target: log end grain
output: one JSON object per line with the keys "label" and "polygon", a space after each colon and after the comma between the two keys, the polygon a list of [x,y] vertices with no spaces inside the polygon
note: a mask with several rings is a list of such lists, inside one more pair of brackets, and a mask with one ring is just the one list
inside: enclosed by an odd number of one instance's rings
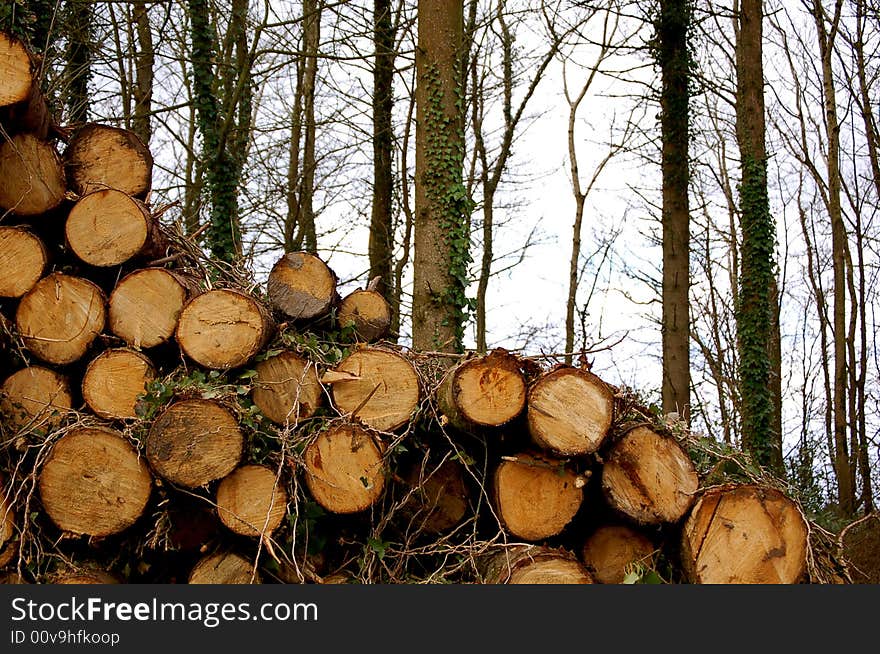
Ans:
{"label": "log end grain", "polygon": [[497,513],[505,529],[513,536],[528,541],[538,541],[560,534],[572,520],[580,508],[584,498],[585,480],[565,466],[564,462],[547,456],[523,453],[502,462],[496,469],[493,479],[493,497]]}
{"label": "log end grain", "polygon": [[269,274],[267,282],[267,293],[271,306],[291,320],[310,320],[327,314],[337,299],[337,277],[324,261],[312,254],[305,252],[294,252],[283,255],[275,264]]}
{"label": "log end grain", "polygon": [[346,296],[339,305],[337,315],[337,321],[340,328],[344,330],[351,330],[357,339],[364,342],[376,342],[388,334],[392,319],[392,313],[390,305],[380,293],[370,290],[356,290]]}
{"label": "log end grain", "polygon": [[167,408],[151,425],[146,441],[146,457],[156,474],[173,483],[188,488],[197,488],[226,476],[238,466],[243,452],[244,438],[234,415],[215,401],[200,399],[179,400]]}
{"label": "log end grain", "polygon": [[372,506],[381,496],[385,487],[385,469],[382,445],[370,431],[354,424],[342,424],[330,428],[320,433],[304,452],[305,480],[308,488],[314,499],[327,511],[338,514],[348,514],[360,512]]}
{"label": "log end grain", "polygon": [[147,385],[156,378],[156,371],[151,361],[144,354],[124,348],[114,348],[103,352],[90,362],[83,376],[82,385],[82,395],[85,402],[94,413],[102,418],[123,420],[137,418],[137,407],[138,399],[146,390]]}
{"label": "log end grain", "polygon": [[0,144],[0,208],[21,216],[36,216],[47,212],[59,206],[64,198],[67,190],[61,161],[54,147],[30,134],[19,134]]}
{"label": "log end grain", "polygon": [[188,584],[261,584],[261,577],[249,560],[238,554],[231,552],[218,552],[204,557],[198,561],[191,571],[188,580]]}
{"label": "log end grain", "polygon": [[368,346],[360,348],[341,361],[333,371],[333,375],[321,378],[331,384],[331,394],[335,405],[342,414],[359,420],[374,429],[381,431],[393,431],[408,423],[418,407],[421,395],[419,377],[412,363],[402,355],[386,349]]}
{"label": "log end grain", "polygon": [[119,265],[133,258],[144,249],[150,236],[152,217],[144,204],[126,194],[114,189],[100,189],[80,198],[71,209],[65,224],[65,235],[71,250],[83,262],[96,267],[107,267]]}
{"label": "log end grain", "polygon": [[0,107],[6,107],[27,100],[34,80],[32,60],[23,42],[17,38],[5,32],[0,32]]}
{"label": "log end grain", "polygon": [[808,547],[808,527],[802,513],[795,502],[776,489],[747,484],[715,487],[706,490],[696,503],[684,524],[681,547],[682,567],[690,583],[713,584],[794,584],[800,582],[805,572]]}
{"label": "log end grain", "polygon": [[622,584],[629,570],[639,564],[651,568],[656,548],[650,538],[632,527],[622,524],[616,525],[604,525],[594,530],[585,541],[582,550],[582,559],[585,566],[597,583],[610,584]]}
{"label": "log end grain", "polygon": [[490,584],[526,585],[593,584],[594,580],[573,553],[561,548],[554,548],[538,545],[520,545],[505,549],[491,557],[485,567],[483,583]]}
{"label": "log end grain", "polygon": [[202,366],[214,369],[228,369],[241,366],[248,362],[267,344],[273,333],[274,326],[267,312],[256,299],[244,293],[230,289],[215,289],[200,294],[187,303],[181,312],[176,329],[176,340],[186,355]]}
{"label": "log end grain", "polygon": [[295,423],[299,420],[311,417],[324,402],[324,390],[319,380],[316,365],[292,351],[283,351],[278,354],[257,363],[254,367],[256,374],[253,379],[252,399],[254,403],[269,420],[280,425]]}
{"label": "log end grain", "polygon": [[693,462],[685,450],[670,436],[662,435],[647,427],[637,427],[625,433],[611,448],[602,467],[602,490],[610,506],[640,524],[676,523],[684,516],[694,503],[699,482],[697,473]]}
{"label": "log end grain", "polygon": [[602,444],[608,433],[613,417],[613,397],[607,386],[594,374],[579,368],[565,366],[554,369],[543,375],[534,383],[529,392],[527,416],[530,435],[537,445],[563,456],[574,456],[594,453]]}
{"label": "log end grain", "polygon": [[14,429],[24,429],[33,430],[57,427],[68,412],[72,410],[72,397],[68,379],[59,372],[40,366],[30,366],[14,373],[7,378],[0,387],[0,416]]}
{"label": "log end grain", "polygon": [[55,444],[49,457],[39,473],[39,492],[44,509],[52,521],[63,531],[97,537],[103,537],[120,532],[132,525],[142,514],[149,499],[152,487],[152,478],[146,465],[135,449],[120,433],[107,428],[83,427],[70,431]]}
{"label": "log end grain", "polygon": [[104,328],[106,316],[106,299],[100,288],[90,280],[61,273],[52,273],[42,279],[21,299],[16,312],[16,326],[27,348],[43,361],[53,364],[62,365],[74,362],[81,358]]}
{"label": "log end grain", "polygon": [[174,335],[182,311],[188,297],[187,288],[175,274],[160,268],[146,268],[129,273],[116,286],[109,296],[108,319],[110,330],[133,348],[151,348],[169,341]]}
{"label": "log end grain", "polygon": [[90,123],[76,130],[71,136],[63,155],[64,168],[70,189],[80,197],[95,191],[110,188],[140,199],[145,199],[151,186],[153,160],[149,151],[137,135],[128,130],[107,125]]}
{"label": "log end grain", "polygon": [[217,489],[216,500],[218,514],[223,524],[236,534],[249,537],[263,537],[271,535],[281,524],[287,513],[287,493],[272,470],[262,465],[244,465],[222,479]]}
{"label": "log end grain", "polygon": [[19,298],[29,291],[39,280],[42,276],[47,264],[48,256],[45,246],[39,238],[25,229],[0,226],[0,297]]}

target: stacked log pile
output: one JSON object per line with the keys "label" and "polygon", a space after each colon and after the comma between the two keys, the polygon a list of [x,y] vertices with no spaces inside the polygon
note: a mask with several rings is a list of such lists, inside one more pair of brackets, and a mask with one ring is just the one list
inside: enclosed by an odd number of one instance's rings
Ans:
{"label": "stacked log pile", "polygon": [[[627,389],[612,387],[591,369],[500,350],[459,356],[412,351],[393,342],[389,304],[370,286],[341,292],[335,272],[312,252],[282,254],[266,279],[256,282],[212,262],[150,203],[152,155],[132,132],[105,124],[56,127],[49,117],[28,52],[13,36],[0,38],[0,201],[0,569],[9,583],[615,583],[655,579],[673,583],[788,583],[829,581],[835,566],[811,551],[811,526],[796,500],[775,480],[754,472],[740,452],[714,450],[680,424],[652,413]],[[719,466],[731,469],[741,472],[718,479]]]}

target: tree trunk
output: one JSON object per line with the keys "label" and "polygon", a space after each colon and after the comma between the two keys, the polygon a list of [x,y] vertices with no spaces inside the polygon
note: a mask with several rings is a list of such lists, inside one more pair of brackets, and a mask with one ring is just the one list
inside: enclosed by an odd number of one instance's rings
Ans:
{"label": "tree trunk", "polygon": [[154,68],[155,56],[149,16],[150,4],[144,0],[134,2],[133,15],[137,37],[137,50],[134,56],[135,62],[135,80],[132,90],[134,102],[134,114],[132,130],[144,144],[148,146],[151,136],[151,121]]}
{"label": "tree trunk", "polygon": [[17,431],[47,430],[57,427],[68,412],[73,410],[73,402],[69,381],[66,376],[47,368],[35,365],[24,368],[12,374],[4,380],[0,389],[0,415],[10,428]]}
{"label": "tree trunk", "polygon": [[751,453],[759,464],[770,467],[778,473],[783,473],[781,427],[781,364],[775,262],[775,227],[769,206],[765,137],[765,113],[762,51],[763,0],[742,0],[738,17],[736,53],[737,79],[736,124],[741,163],[741,187],[740,191],[742,246],[740,285],[736,315],[737,337],[740,354],[740,391],[742,398],[742,419],[743,449]]}
{"label": "tree trunk", "polygon": [[38,216],[58,207],[63,200],[67,189],[62,163],[53,145],[38,139],[32,134],[20,134],[7,141],[0,143],[0,211],[5,210],[20,216]]}
{"label": "tree trunk", "polygon": [[394,289],[392,273],[393,253],[393,188],[394,184],[393,165],[393,144],[394,134],[392,122],[393,104],[393,82],[395,59],[395,29],[392,16],[392,3],[388,0],[374,0],[373,25],[373,40],[375,48],[373,75],[373,184],[369,247],[370,269],[370,279],[379,279],[376,291],[382,296],[390,295]]}
{"label": "tree trunk", "polygon": [[712,584],[794,584],[800,582],[805,572],[808,547],[807,524],[798,506],[778,490],[754,485],[727,485],[706,490],[694,506],[684,525],[681,550],[682,567],[691,583]]}
{"label": "tree trunk", "polygon": [[207,291],[190,300],[181,312],[175,333],[177,342],[186,355],[202,366],[214,369],[232,369],[246,364],[264,348],[274,334],[274,324],[267,309],[253,297],[242,292],[227,288]]}
{"label": "tree trunk", "polygon": [[191,570],[188,580],[189,584],[209,585],[220,584],[260,584],[262,579],[252,563],[240,555],[230,552],[219,552],[202,557]]}
{"label": "tree trunk", "polygon": [[201,399],[179,400],[167,408],[153,423],[146,438],[145,451],[146,457],[155,473],[172,483],[188,488],[197,488],[228,475],[238,466],[243,453],[244,439],[236,418],[231,412],[215,401]]}
{"label": "tree trunk", "polygon": [[46,248],[41,239],[24,228],[12,227],[7,227],[0,225],[0,297],[13,298],[19,298],[32,289],[43,275],[48,261],[48,254]]}
{"label": "tree trunk", "polygon": [[246,537],[269,537],[281,524],[287,513],[287,494],[272,470],[262,465],[244,465],[222,479],[217,489],[216,498],[218,515],[223,524],[234,533]]}
{"label": "tree trunk", "polygon": [[491,354],[464,361],[447,372],[437,392],[438,408],[455,428],[467,432],[473,432],[483,428],[499,427],[512,421],[524,412],[526,405],[527,387],[520,360],[503,349],[495,349]]}
{"label": "tree trunk", "polygon": [[373,505],[381,496],[385,487],[385,464],[383,458],[384,447],[371,431],[354,424],[341,424],[322,431],[304,452],[305,482],[313,498],[327,511],[337,514],[350,514],[362,511]]}
{"label": "tree trunk", "polygon": [[569,366],[559,366],[541,376],[532,386],[529,391],[527,412],[529,432],[534,442],[542,447],[564,456],[591,454],[601,446],[608,433],[613,416],[613,396],[607,385],[594,374],[582,369]]}
{"label": "tree trunk", "polygon": [[306,321],[322,317],[327,314],[338,299],[336,275],[319,256],[302,251],[284,254],[274,265],[268,276],[267,291],[269,301],[273,307],[291,320]]}
{"label": "tree trunk", "polygon": [[99,190],[110,188],[141,200],[146,200],[152,181],[153,158],[144,143],[131,131],[103,124],[89,123],[76,130],[71,136],[63,155],[63,160],[70,190],[80,196]]}
{"label": "tree trunk", "polygon": [[518,545],[503,550],[490,558],[485,567],[483,578],[483,584],[553,585],[566,584],[593,584],[594,580],[574,554],[561,548],[553,548],[537,545]]}
{"label": "tree trunk", "polygon": [[39,473],[39,492],[43,508],[52,521],[63,531],[100,538],[121,532],[134,524],[144,511],[152,490],[152,477],[146,464],[139,456],[137,451],[121,433],[111,429],[95,427],[82,427],[70,431],[55,444],[49,457]]}
{"label": "tree trunk", "polygon": [[162,268],[146,268],[133,271],[120,280],[110,295],[108,313],[109,327],[113,334],[121,338],[131,347],[137,349],[154,347],[167,342],[173,337],[183,308],[190,297],[198,291],[194,281],[181,275]]}
{"label": "tree trunk", "polygon": [[164,256],[167,243],[159,231],[157,223],[144,203],[124,193],[111,189],[103,189],[84,196],[75,203],[71,209],[65,224],[65,232],[68,246],[79,259],[90,265],[98,267],[110,267],[122,264],[140,255],[158,259]]}
{"label": "tree trunk", "polygon": [[335,406],[342,415],[361,422],[378,431],[389,432],[396,430],[409,422],[418,408],[421,397],[420,381],[415,368],[411,362],[399,353],[377,347],[363,346],[353,352],[322,377],[323,382],[331,385],[331,393]]}
{"label": "tree trunk", "polygon": [[582,550],[582,559],[586,568],[597,583],[608,584],[622,584],[626,576],[638,563],[649,569],[654,569],[654,559],[657,548],[647,535],[627,525],[616,524],[602,526],[593,531],[584,543]]}
{"label": "tree trunk", "polygon": [[662,339],[663,361],[662,406],[664,413],[676,413],[689,420],[690,390],[689,254],[690,250],[689,217],[689,114],[690,56],[688,50],[691,10],[688,0],[662,0],[656,28],[659,46],[658,57],[662,78],[661,105],[662,159],[662,223],[663,227],[662,306]]}
{"label": "tree trunk", "polygon": [[92,29],[93,15],[92,0],[66,0],[64,10],[66,44],[65,63],[65,96],[67,108],[67,124],[84,124],[88,119],[91,95],[88,88],[92,73]]}
{"label": "tree trunk", "polygon": [[269,420],[279,425],[296,425],[299,421],[312,417],[324,401],[324,390],[318,378],[316,365],[292,351],[283,351],[278,354],[257,363],[254,368],[256,373],[253,379],[252,399],[254,403]]}
{"label": "tree trunk", "polygon": [[350,330],[356,340],[369,343],[379,341],[388,334],[391,326],[392,314],[390,305],[377,290],[355,290],[342,299],[337,311],[337,322],[342,331]]}
{"label": "tree trunk", "polygon": [[82,396],[91,411],[100,417],[111,420],[134,419],[138,417],[138,397],[146,392],[146,386],[156,378],[157,372],[149,358],[139,352],[123,348],[113,348],[103,352],[93,359],[87,367],[82,380]]}
{"label": "tree trunk", "polygon": [[539,541],[560,534],[572,520],[583,502],[585,479],[567,467],[564,461],[547,456],[528,453],[523,453],[507,458],[497,467],[493,477],[492,496],[497,514],[505,530],[512,536],[528,541]]}
{"label": "tree trunk", "polygon": [[459,61],[462,45],[463,9],[461,0],[420,0],[418,8],[418,45],[416,51],[417,84],[416,89],[417,106],[415,223],[414,244],[415,252],[412,321],[413,347],[418,350],[463,351],[465,313],[469,302],[465,296],[470,259],[469,200],[462,182],[463,141],[462,74]]}
{"label": "tree trunk", "polygon": [[623,515],[641,525],[653,525],[678,522],[693,505],[699,482],[695,466],[688,454],[673,437],[660,434],[647,427],[636,427],[628,432],[611,446],[604,458],[601,479],[602,490],[609,505]]}
{"label": "tree trunk", "polygon": [[89,280],[56,272],[43,278],[21,299],[16,312],[16,326],[27,348],[43,361],[51,364],[64,365],[78,360],[84,355],[105,326],[105,308],[106,300],[100,288]]}

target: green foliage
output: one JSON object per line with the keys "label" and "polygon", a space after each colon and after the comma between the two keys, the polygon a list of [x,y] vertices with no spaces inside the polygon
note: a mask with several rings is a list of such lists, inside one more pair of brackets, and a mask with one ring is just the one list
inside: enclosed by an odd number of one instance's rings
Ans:
{"label": "green foliage", "polygon": [[34,30],[37,23],[37,16],[31,4],[25,0],[13,0],[0,3],[0,30],[11,34],[19,38],[29,47],[33,49],[33,40]]}
{"label": "green foliage", "polygon": [[[445,110],[446,92],[437,65],[429,65],[421,82],[426,86],[427,107],[425,113],[427,142],[426,147],[426,171],[422,179],[428,201],[438,217],[443,236],[448,269],[448,283],[443,290],[435,295],[433,301],[445,317],[444,325],[453,329],[455,351],[464,352],[464,329],[469,313],[475,309],[475,300],[467,297],[465,292],[469,282],[469,267],[472,262],[470,247],[470,233],[468,217],[475,207],[462,180],[462,169],[464,153],[463,124],[458,115],[450,115]],[[460,84],[455,83],[456,106],[461,109]],[[453,77],[458,80],[461,74],[457,66]]]}
{"label": "green foliage", "polygon": [[745,156],[742,163],[743,173],[740,187],[742,248],[740,286],[737,306],[735,310],[739,355],[739,368],[742,421],[743,447],[752,454],[761,466],[772,466],[778,458],[779,435],[774,433],[773,423],[774,403],[770,381],[771,367],[767,345],[771,340],[775,309],[771,292],[775,274],[775,225],[768,207],[766,161],[759,161],[751,156]]}

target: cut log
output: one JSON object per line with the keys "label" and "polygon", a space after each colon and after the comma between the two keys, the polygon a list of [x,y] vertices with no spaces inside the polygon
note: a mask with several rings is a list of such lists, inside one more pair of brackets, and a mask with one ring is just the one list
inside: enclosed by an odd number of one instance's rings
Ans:
{"label": "cut log", "polygon": [[294,252],[283,255],[275,264],[269,274],[267,284],[267,292],[270,304],[290,320],[306,321],[327,315],[338,299],[336,274],[318,256],[305,252]]}
{"label": "cut log", "polygon": [[200,294],[187,303],[181,312],[176,330],[176,339],[184,353],[201,366],[214,369],[228,369],[241,366],[250,361],[270,340],[274,331],[274,325],[266,309],[253,297],[232,289],[215,289]]}
{"label": "cut log", "polygon": [[561,366],[542,374],[529,390],[527,412],[529,433],[536,444],[561,456],[579,456],[593,453],[602,445],[608,433],[613,417],[613,396],[605,383],[591,372],[570,366]]}
{"label": "cut log", "polygon": [[322,381],[331,385],[332,400],[341,414],[361,421],[368,426],[380,431],[393,431],[408,423],[418,407],[421,395],[419,377],[413,364],[399,353],[372,346],[364,346],[354,351],[340,362],[335,369],[322,376]]}
{"label": "cut log", "polygon": [[381,294],[372,290],[356,290],[344,297],[339,305],[337,313],[337,321],[340,328],[344,330],[350,330],[357,340],[365,342],[376,342],[388,334],[391,324],[392,316],[391,307]]}
{"label": "cut log", "polygon": [[29,291],[41,278],[46,267],[48,259],[47,251],[42,241],[36,236],[23,228],[0,226],[0,297],[19,298]]}
{"label": "cut log", "polygon": [[233,414],[215,401],[202,399],[187,399],[176,402],[169,407],[153,422],[146,439],[146,456],[153,470],[161,477],[175,484],[188,488],[197,488],[226,476],[238,466],[243,452],[244,440],[237,421]]}
{"label": "cut log", "polygon": [[674,438],[662,435],[647,427],[641,426],[628,431],[612,445],[603,465],[601,483],[604,495],[610,506],[622,514],[642,525],[650,525],[678,522],[693,505],[698,487],[698,477],[692,460]]}
{"label": "cut log", "polygon": [[467,360],[454,367],[445,375],[437,393],[438,407],[453,426],[462,431],[471,431],[486,427],[491,428],[505,425],[519,416],[526,407],[527,386],[518,359],[505,350],[497,349],[487,355]]}
{"label": "cut log", "polygon": [[621,584],[634,565],[642,564],[651,569],[656,548],[650,539],[644,534],[626,525],[604,525],[594,530],[586,540],[582,550],[582,559],[586,568],[597,583],[608,584]]}
{"label": "cut log", "polygon": [[109,296],[109,327],[113,334],[121,338],[130,346],[136,348],[151,348],[167,342],[173,337],[182,311],[190,295],[190,290],[195,288],[194,284],[177,274],[161,268],[145,268],[126,275],[116,286]]}
{"label": "cut log", "polygon": [[372,432],[355,424],[342,424],[330,428],[320,433],[304,452],[305,481],[312,496],[327,511],[338,514],[350,514],[365,510],[374,504],[381,496],[385,486],[385,470],[382,445]]}
{"label": "cut log", "polygon": [[48,459],[40,470],[38,486],[41,500],[47,515],[62,531],[98,537],[119,533],[134,524],[144,511],[152,491],[152,478],[144,461],[140,458],[136,449],[117,431],[101,427],[83,427],[72,430],[55,443]]}
{"label": "cut log", "polygon": [[491,557],[486,565],[483,580],[484,584],[550,585],[563,584],[593,584],[594,580],[572,552],[561,548],[553,548],[537,545],[519,545],[505,549]]}
{"label": "cut log", "polygon": [[27,348],[42,360],[48,363],[61,365],[71,363],[81,358],[105,326],[105,296],[99,287],[89,280],[55,272],[41,279],[20,301],[16,314],[16,326]]}
{"label": "cut log", "polygon": [[236,534],[249,537],[269,537],[280,525],[287,513],[287,493],[272,470],[262,465],[246,465],[239,468],[224,478],[217,487],[216,500],[218,514],[223,524]]}
{"label": "cut log", "polygon": [[38,66],[35,58],[31,56],[23,42],[14,36],[0,31],[0,122],[6,135],[24,132],[30,133],[40,140],[48,140],[50,134],[55,128],[48,106],[40,89],[37,76]]}
{"label": "cut log", "polygon": [[31,134],[19,134],[0,144],[0,210],[7,210],[19,216],[35,216],[46,213],[60,205],[67,191],[62,164],[57,152],[52,144],[40,140]]}
{"label": "cut log", "polygon": [[14,373],[5,380],[0,388],[0,413],[7,424],[15,430],[23,430],[50,429],[58,426],[63,419],[72,409],[72,399],[70,386],[67,377],[53,370],[40,366],[30,366]]}
{"label": "cut log", "polygon": [[410,499],[403,508],[404,514],[408,516],[413,531],[438,534],[448,531],[462,522],[470,507],[470,496],[465,481],[463,465],[451,459],[447,459],[438,466],[419,463],[411,467],[404,478],[411,490]]}
{"label": "cut log", "polygon": [[9,563],[16,555],[18,551],[18,543],[16,521],[16,516],[12,500],[11,489],[7,489],[4,477],[0,474],[0,568]]}
{"label": "cut log", "polygon": [[691,583],[706,584],[794,584],[801,581],[805,572],[808,547],[808,528],[802,513],[796,503],[774,488],[747,484],[743,485],[726,485],[707,489],[695,504],[684,525],[682,536],[681,558],[682,568]]}
{"label": "cut log", "polygon": [[115,576],[99,568],[96,564],[79,568],[71,569],[56,573],[50,578],[49,583],[55,585],[93,585],[116,584],[120,583],[119,579]]}
{"label": "cut log", "polygon": [[146,249],[154,233],[154,221],[147,206],[142,202],[122,192],[112,189],[102,189],[85,195],[74,204],[65,223],[66,240],[71,250],[82,261],[95,267],[109,267],[125,263]]}
{"label": "cut log", "polygon": [[240,555],[230,552],[218,552],[204,557],[198,561],[191,571],[188,581],[189,584],[261,584],[261,579],[259,573],[247,559]]}
{"label": "cut log", "polygon": [[84,374],[82,382],[82,395],[85,402],[94,413],[103,418],[113,420],[133,419],[138,417],[136,409],[139,396],[144,393],[148,384],[156,378],[156,371],[151,361],[144,354],[124,348],[113,348],[103,352],[90,362]]}
{"label": "cut log", "polygon": [[318,378],[316,365],[292,351],[283,351],[278,354],[256,364],[254,368],[256,373],[253,379],[252,401],[270,421],[280,425],[297,423],[300,419],[310,418],[323,403],[324,391]]}
{"label": "cut log", "polygon": [[5,32],[0,32],[0,107],[5,107],[26,101],[29,97],[34,80],[35,65],[24,43],[16,37]]}
{"label": "cut log", "polygon": [[71,136],[63,155],[63,161],[69,187],[76,195],[83,196],[95,191],[108,188],[115,189],[138,199],[145,200],[151,186],[153,160],[149,151],[137,135],[128,130],[107,125],[91,123],[78,128]]}
{"label": "cut log", "polygon": [[512,535],[527,541],[538,541],[560,534],[572,520],[583,503],[585,479],[567,467],[563,461],[551,457],[528,453],[523,453],[502,462],[496,469],[493,480],[493,498],[497,514],[505,529]]}

